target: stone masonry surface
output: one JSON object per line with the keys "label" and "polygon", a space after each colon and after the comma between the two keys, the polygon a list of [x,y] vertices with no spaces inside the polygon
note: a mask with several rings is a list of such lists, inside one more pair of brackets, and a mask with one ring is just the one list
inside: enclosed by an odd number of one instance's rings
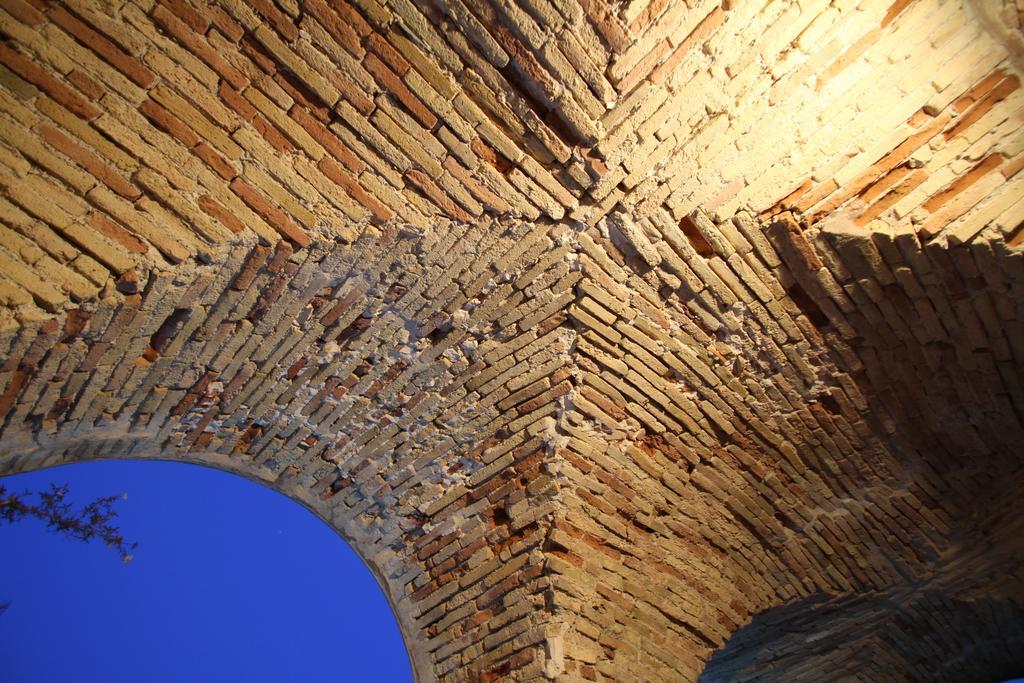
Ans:
{"label": "stone masonry surface", "polygon": [[402,628],[418,681],[991,680],[1020,675],[1024,632],[1024,110],[1020,5],[1008,0],[634,0],[613,4],[590,0],[0,0],[0,473],[97,458],[154,457],[209,464],[265,483],[312,509],[354,546],[384,586]]}

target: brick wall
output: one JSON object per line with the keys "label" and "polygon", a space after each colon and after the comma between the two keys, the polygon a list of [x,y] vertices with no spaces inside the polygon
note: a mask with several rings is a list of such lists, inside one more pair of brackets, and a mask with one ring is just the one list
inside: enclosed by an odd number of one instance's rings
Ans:
{"label": "brick wall", "polygon": [[[1013,674],[997,653],[1019,647],[1022,602],[1020,503],[1024,344],[1019,58],[1016,45],[975,3],[926,1],[777,3],[397,0],[47,2],[0,0],[0,472],[99,457],[162,457],[210,464],[265,482],[308,506],[349,540],[382,582],[400,620],[419,680],[697,680],[775,669],[785,680],[814,680],[839,669],[853,678],[960,679]],[[894,618],[892,630],[878,636],[878,614]],[[780,619],[800,637],[775,632]]]}

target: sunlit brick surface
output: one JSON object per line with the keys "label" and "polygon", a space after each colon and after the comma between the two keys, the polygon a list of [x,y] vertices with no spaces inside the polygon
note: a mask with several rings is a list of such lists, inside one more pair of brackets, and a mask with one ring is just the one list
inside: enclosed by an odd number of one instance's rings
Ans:
{"label": "sunlit brick surface", "polygon": [[263,0],[82,1],[0,0],[0,472],[100,457],[159,457],[207,463],[263,481],[305,503],[354,544],[388,590],[421,680],[744,680],[984,680],[1015,675],[1024,641],[1024,427],[1024,196],[1020,30],[1016,4],[932,0],[768,2],[511,0]]}

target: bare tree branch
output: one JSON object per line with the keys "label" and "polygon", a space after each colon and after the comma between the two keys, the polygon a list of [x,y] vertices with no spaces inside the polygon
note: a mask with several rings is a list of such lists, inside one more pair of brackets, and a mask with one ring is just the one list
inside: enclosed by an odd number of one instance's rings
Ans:
{"label": "bare tree branch", "polygon": [[38,503],[30,501],[32,494],[27,491],[21,494],[10,492],[0,484],[0,522],[12,523],[30,517],[44,521],[48,529],[87,542],[97,538],[116,550],[123,561],[128,563],[132,558],[131,552],[138,543],[128,543],[112,520],[118,515],[113,506],[119,496],[110,496],[99,498],[77,510],[66,500],[69,489],[68,485],[50,484],[50,490],[37,493]]}

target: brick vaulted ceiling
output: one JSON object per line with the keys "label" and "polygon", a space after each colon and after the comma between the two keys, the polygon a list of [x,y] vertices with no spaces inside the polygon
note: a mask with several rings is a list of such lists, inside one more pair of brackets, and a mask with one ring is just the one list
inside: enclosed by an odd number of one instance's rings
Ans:
{"label": "brick vaulted ceiling", "polygon": [[613,5],[594,0],[95,0],[0,0],[0,471],[12,472],[98,457],[153,457],[204,463],[262,481],[308,506],[353,544],[388,591],[420,680],[992,680],[1024,672],[1024,427],[1024,159],[1021,14],[1014,2],[938,0],[637,0]]}

